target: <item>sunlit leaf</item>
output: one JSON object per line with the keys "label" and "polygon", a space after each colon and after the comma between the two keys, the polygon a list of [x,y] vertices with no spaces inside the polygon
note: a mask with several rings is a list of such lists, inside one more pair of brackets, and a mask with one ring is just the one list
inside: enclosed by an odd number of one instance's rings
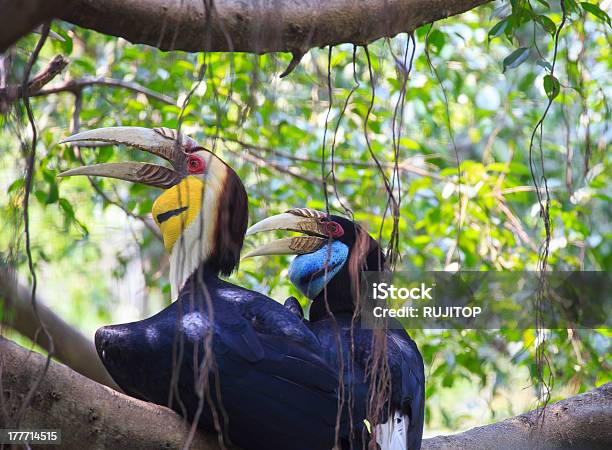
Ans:
{"label": "sunlit leaf", "polygon": [[557,97],[560,91],[560,84],[557,78],[550,74],[546,74],[543,79],[543,83],[544,89],[548,98],[552,100]]}
{"label": "sunlit leaf", "polygon": [[529,56],[529,52],[530,52],[528,47],[521,47],[514,51],[503,60],[503,73],[508,69],[517,67],[525,61]]}
{"label": "sunlit leaf", "polygon": [[506,18],[496,24],[492,27],[488,34],[489,38],[490,39],[501,36],[505,31],[510,21]]}
{"label": "sunlit leaf", "polygon": [[557,30],[555,23],[547,16],[543,15],[538,15],[537,17],[536,15],[536,20],[542,27],[546,32],[554,36]]}
{"label": "sunlit leaf", "polygon": [[609,16],[606,12],[599,8],[599,6],[595,4],[586,2],[581,2],[580,4],[584,10],[593,15],[601,21],[605,23],[609,26],[611,26],[611,20]]}

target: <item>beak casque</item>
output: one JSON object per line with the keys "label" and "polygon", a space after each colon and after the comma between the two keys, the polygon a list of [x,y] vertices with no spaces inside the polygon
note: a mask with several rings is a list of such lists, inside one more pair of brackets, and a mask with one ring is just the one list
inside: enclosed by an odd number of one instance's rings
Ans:
{"label": "beak casque", "polygon": [[264,244],[252,250],[245,255],[243,259],[256,256],[271,255],[298,255],[311,253],[323,247],[329,240],[324,224],[320,220],[326,216],[322,212],[306,209],[295,209],[284,213],[269,217],[251,226],[246,232],[246,236],[265,231],[274,231],[279,230],[300,232],[308,236],[297,236],[284,238]]}
{"label": "beak casque", "polygon": [[170,129],[162,128],[151,129],[140,127],[109,127],[81,132],[69,137],[60,142],[64,144],[96,143],[117,144],[123,144],[140,149],[169,161],[173,169],[154,164],[133,162],[100,164],[80,167],[66,171],[57,176],[64,177],[81,175],[88,176],[99,176],[118,179],[152,186],[167,189],[179,183],[184,177],[184,169],[186,154],[182,149],[183,147],[192,148],[198,145],[189,137]]}

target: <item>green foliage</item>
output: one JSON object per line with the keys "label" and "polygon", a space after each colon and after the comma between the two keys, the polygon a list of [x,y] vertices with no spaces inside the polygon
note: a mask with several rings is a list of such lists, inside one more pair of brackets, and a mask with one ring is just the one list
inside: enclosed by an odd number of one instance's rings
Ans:
{"label": "green foliage", "polygon": [[517,67],[525,61],[526,61],[529,56],[529,47],[521,47],[512,52],[512,53],[503,60],[503,72],[510,68],[514,68]]}
{"label": "green foliage", "polygon": [[[325,208],[321,177],[326,176],[330,206],[336,212],[348,206],[373,235],[388,243],[392,231],[383,179],[370,154],[377,155],[398,199],[401,192],[398,269],[451,269],[458,266],[470,270],[535,270],[544,234],[529,166],[529,137],[549,100],[554,101],[543,127],[541,147],[550,196],[551,237],[549,266],[557,270],[611,268],[609,83],[610,63],[609,16],[594,3],[565,1],[567,21],[562,29],[563,12],[557,2],[511,0],[416,30],[417,49],[406,90],[405,108],[394,114],[403,90],[402,76],[407,36],[369,46],[375,92],[373,107],[370,73],[364,51],[347,45],[335,47],[328,62],[328,49],[311,51],[288,79],[277,78],[290,61],[289,55],[200,54],[166,53],[57,22],[52,27],[64,39],[47,42],[35,71],[56,54],[65,54],[71,62],[64,79],[98,75],[136,83],[177,100],[171,105],[136,91],[92,85],[81,92],[80,129],[119,125],[180,127],[235,167],[248,189],[251,221],[294,207]],[[82,164],[154,158],[126,148],[75,149],[55,144],[69,134],[76,103],[71,93],[32,98],[40,134],[32,203],[33,252],[41,280],[39,289],[59,313],[90,334],[101,324],[130,321],[152,313],[170,301],[165,251],[157,238],[136,216],[148,216],[157,190],[110,180],[93,180],[106,197],[99,196],[86,178],[56,179],[57,172]],[[508,329],[497,331],[414,331],[427,366],[428,427],[458,429],[515,414],[534,405],[534,393],[529,387],[535,374],[534,355],[540,338],[531,330]],[[610,330],[547,332],[555,397],[582,391],[610,380]],[[0,249],[16,248],[17,263],[24,267],[22,240],[18,239],[23,191],[23,146],[29,137],[22,109],[4,119],[0,142],[0,189],[9,194],[0,198],[4,222],[0,228]],[[300,294],[287,281],[287,258],[244,260],[233,280],[279,299]],[[18,81],[26,56],[37,40],[31,35],[20,42],[11,67]],[[399,154],[400,178],[393,178],[394,150]],[[558,54],[553,74],[554,44],[558,32]],[[328,64],[330,68],[332,102],[328,97]],[[536,156],[536,178],[541,181],[541,165]]]}

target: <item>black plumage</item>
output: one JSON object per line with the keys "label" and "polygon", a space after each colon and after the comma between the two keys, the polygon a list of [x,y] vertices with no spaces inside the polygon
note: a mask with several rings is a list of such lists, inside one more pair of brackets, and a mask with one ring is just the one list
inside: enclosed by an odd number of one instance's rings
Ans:
{"label": "black plumage", "polygon": [[[324,359],[337,369],[342,368],[344,391],[344,405],[351,413],[351,438],[344,437],[345,443],[361,449],[367,439],[367,431],[362,420],[367,417],[368,403],[372,398],[372,390],[381,386],[372,386],[373,380],[369,367],[373,364],[374,346],[384,344],[390,379],[385,387],[389,394],[378,418],[369,418],[380,424],[388,421],[390,416],[396,411],[409,417],[405,449],[420,449],[424,420],[425,381],[422,357],[415,343],[402,327],[378,331],[383,334],[381,339],[375,340],[374,331],[360,327],[358,293],[360,272],[385,270],[385,259],[380,247],[359,225],[343,217],[331,216],[327,220],[340,224],[344,231],[343,235],[336,239],[349,247],[349,259],[313,301],[310,308],[309,326],[320,341]],[[381,366],[374,370],[382,370]]]}
{"label": "black plumage", "polygon": [[133,127],[113,127],[83,132],[68,138],[66,142],[104,142],[129,145],[166,159],[173,167],[131,162],[86,166],[66,171],[62,176],[89,175],[115,178],[165,189],[153,205],[153,216],[160,229],[165,247],[170,253],[170,278],[174,303],[146,320],[100,328],[96,334],[96,348],[111,376],[127,394],[155,403],[169,406],[206,430],[219,431],[230,441],[246,450],[329,449],[333,445],[338,395],[337,374],[322,358],[318,339],[299,317],[270,298],[221,280],[218,274],[229,275],[238,265],[248,220],[248,198],[241,180],[225,162],[190,138],[174,130]]}
{"label": "black plumage", "polygon": [[[227,164],[187,136],[173,130],[132,127],[112,127],[78,133],[63,142],[104,142],[130,145],[168,160],[172,168],[146,163],[114,163],[80,167],[59,175],[103,176],[160,187],[166,190],[153,204],[153,215],[161,230],[166,249],[171,253],[170,279],[175,300],[169,307],[146,320],[101,328],[96,334],[96,349],[112,377],[126,393],[145,400],[169,406],[206,430],[216,430],[243,449],[330,449],[339,437],[343,448],[357,448],[365,443],[363,422],[369,403],[368,355],[378,351],[371,331],[351,327],[356,304],[352,294],[357,272],[365,268],[381,270],[381,251],[370,237],[365,252],[355,226],[336,218],[349,231],[339,238],[352,248],[347,263],[341,269],[338,260],[347,255],[344,244],[333,268],[335,276],[324,291],[329,305],[317,297],[312,306],[310,324],[303,321],[297,301],[290,301],[286,308],[265,296],[220,280],[219,274],[230,274],[237,266],[247,224],[247,195],[239,178]],[[420,443],[419,422],[422,428],[422,362],[415,345],[405,333],[389,332],[385,335],[391,378],[387,412],[396,409],[411,417],[411,442]],[[291,214],[311,220],[303,230],[315,234],[304,239],[290,239],[303,254],[318,249],[327,236],[338,237],[339,228],[332,223],[321,223],[324,214],[298,209]],[[314,265],[320,279],[328,269]],[[385,420],[383,412],[374,423]],[[343,404],[342,414],[337,414],[339,404]],[[346,392],[354,393],[346,403]]]}
{"label": "black plumage", "polygon": [[[218,278],[216,274],[203,265],[185,284],[177,301],[156,315],[138,322],[101,328],[96,334],[96,346],[101,357],[114,379],[126,393],[158,404],[169,405],[175,410],[193,420],[201,409],[199,424],[204,429],[215,430],[215,411],[218,416],[217,423],[234,444],[246,449],[329,449],[333,445],[337,406],[337,373],[321,358],[319,340],[296,315],[268,297],[233,285]],[[209,337],[213,362],[198,383],[199,369],[204,363],[204,344]]]}

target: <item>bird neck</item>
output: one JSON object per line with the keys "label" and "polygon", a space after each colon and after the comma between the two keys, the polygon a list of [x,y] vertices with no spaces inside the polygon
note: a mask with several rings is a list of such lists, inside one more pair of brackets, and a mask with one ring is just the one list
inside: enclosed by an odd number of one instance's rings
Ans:
{"label": "bird neck", "polygon": [[323,319],[328,318],[332,315],[336,315],[344,313],[353,314],[355,310],[355,299],[353,293],[353,289],[350,283],[347,270],[344,267],[341,272],[328,283],[318,296],[313,299],[309,314],[309,320],[314,322]]}
{"label": "bird neck", "polygon": [[363,271],[374,270],[380,271],[384,270],[384,256],[378,245],[366,232],[359,234],[357,240],[352,249],[347,262],[339,272],[335,275],[321,292],[314,300],[310,308],[309,320],[316,321],[340,314],[360,315],[362,306],[365,301],[360,292],[360,281]]}
{"label": "bird neck", "polygon": [[199,243],[199,239],[191,237],[188,229],[174,246],[171,252],[169,278],[171,286],[171,295],[172,300],[176,300],[181,290],[188,280],[200,267],[205,268],[206,273],[213,273],[218,276],[219,270],[214,271],[210,262],[210,251],[207,245]]}
{"label": "bird neck", "polygon": [[188,276],[180,290],[178,297],[178,299],[190,293],[197,293],[208,292],[209,294],[216,289],[219,285],[224,283],[219,278],[219,272],[208,264],[203,263],[198,267]]}
{"label": "bird neck", "polygon": [[[188,278],[200,267],[204,267],[217,277],[221,274],[228,276],[238,265],[248,221],[248,199],[243,184],[233,170],[224,165],[225,170],[216,170],[215,173],[222,173],[223,177],[208,177],[203,201],[202,212],[183,232],[172,248],[170,259],[170,277],[172,299],[175,300]],[[214,158],[215,164],[223,164],[220,159]]]}
{"label": "bird neck", "polygon": [[343,296],[339,297],[330,295],[330,293],[327,294],[327,307],[324,293],[321,293],[313,302],[310,308],[309,316],[309,320],[313,322],[341,314],[353,314],[355,310],[353,300],[351,296]]}

